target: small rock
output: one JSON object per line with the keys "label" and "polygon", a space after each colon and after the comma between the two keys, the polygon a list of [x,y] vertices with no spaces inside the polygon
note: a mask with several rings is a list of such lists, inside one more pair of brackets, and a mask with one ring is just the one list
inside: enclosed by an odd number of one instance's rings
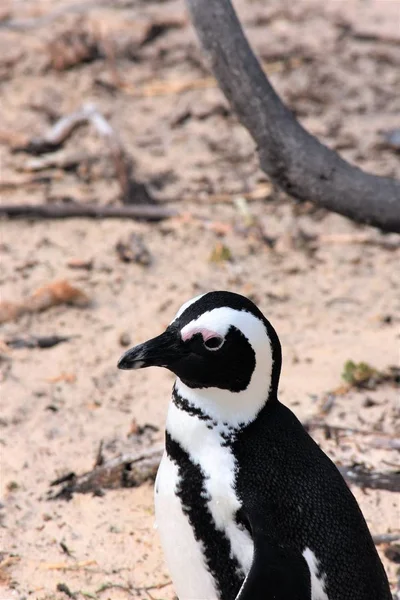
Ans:
{"label": "small rock", "polygon": [[368,408],[372,407],[377,405],[378,403],[370,397],[366,397],[363,402],[363,407]]}
{"label": "small rock", "polygon": [[115,248],[121,261],[126,262],[133,262],[146,267],[150,265],[152,261],[152,257],[141,236],[134,233],[132,233],[126,241],[121,240],[116,244]]}
{"label": "small rock", "polygon": [[126,347],[131,345],[131,338],[128,332],[122,332],[119,337],[119,342],[121,346]]}
{"label": "small rock", "polygon": [[393,322],[393,318],[392,315],[388,314],[386,315],[382,315],[380,321],[384,324],[391,324]]}

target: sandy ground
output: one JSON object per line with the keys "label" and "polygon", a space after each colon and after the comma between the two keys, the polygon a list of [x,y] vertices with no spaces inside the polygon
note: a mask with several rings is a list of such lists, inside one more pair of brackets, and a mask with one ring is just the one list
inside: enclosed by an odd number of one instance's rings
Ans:
{"label": "sandy ground", "polygon": [[[34,172],[30,154],[10,152],[15,136],[40,136],[52,120],[91,101],[105,114],[136,161],[136,173],[159,200],[187,213],[186,218],[151,224],[123,220],[1,221],[1,300],[16,301],[54,279],[65,278],[91,296],[90,308],[60,306],[1,325],[1,340],[25,334],[77,336],[51,349],[1,350],[0,452],[1,456],[0,599],[64,600],[70,592],[75,599],[175,598],[153,525],[152,485],[107,491],[102,497],[76,494],[70,501],[46,499],[50,481],[71,471],[82,473],[92,469],[101,440],[108,457],[141,443],[132,433],[132,422],[157,426],[150,441],[160,442],[173,376],[157,369],[125,374],[115,368],[125,343],[133,344],[161,332],[183,301],[205,290],[228,289],[251,296],[271,320],[282,340],[284,361],[279,397],[304,420],[317,414],[327,392],[342,386],[341,374],[346,360],[365,361],[381,371],[399,363],[400,311],[399,239],[291,200],[272,187],[258,168],[253,145],[210,78],[181,1],[87,2],[29,0],[1,5],[0,58],[2,113],[0,154],[3,203],[69,201],[118,204],[118,185],[106,146],[89,127],[78,129],[56,154],[60,165]],[[400,175],[399,155],[382,143],[382,132],[399,125],[399,27],[400,2],[396,0],[298,1],[294,8],[278,1],[260,2],[240,0],[236,3],[251,40],[265,64],[278,91],[309,129],[358,165],[379,174]],[[368,432],[372,435],[349,434],[336,441],[317,431],[312,434],[338,464],[361,463],[378,471],[399,470],[398,454],[394,450],[373,448],[373,437],[395,436],[399,420],[398,388],[383,383],[374,390],[353,390],[338,396],[325,422]],[[353,489],[373,534],[400,531],[399,499],[393,492]],[[92,61],[57,70],[54,40],[81,31],[97,44]],[[152,258],[150,266],[122,262],[114,247],[133,232],[141,237]],[[394,591],[399,568],[384,545],[379,548]],[[161,36],[143,43],[152,22],[176,21]],[[229,249],[230,259],[214,262],[209,259],[220,243]],[[247,192],[253,193],[244,218],[235,201]],[[74,269],[68,266],[75,259],[91,261],[91,269]],[[67,7],[71,8],[52,20],[40,18]],[[272,240],[272,249],[258,232]]]}

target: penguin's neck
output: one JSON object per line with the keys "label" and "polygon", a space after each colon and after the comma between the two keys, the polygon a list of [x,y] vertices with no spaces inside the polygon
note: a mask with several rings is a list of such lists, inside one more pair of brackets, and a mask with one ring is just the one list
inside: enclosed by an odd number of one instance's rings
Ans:
{"label": "penguin's neck", "polygon": [[[169,407],[166,424],[166,451],[172,460],[175,460],[183,475],[187,466],[187,460],[200,468],[203,476],[203,489],[209,510],[218,529],[222,530],[230,527],[241,507],[241,503],[236,493],[235,486],[236,475],[238,466],[232,447],[239,430],[226,422],[214,420],[197,406],[193,405],[174,388],[172,399]],[[180,455],[174,452],[177,443],[180,447],[183,455],[187,457],[180,463]],[[250,558],[247,554],[243,562],[248,568]],[[240,545],[234,550],[240,555]]]}
{"label": "penguin's neck", "polygon": [[259,377],[253,376],[249,386],[241,392],[233,392],[227,389],[213,388],[191,388],[178,378],[175,383],[172,394],[172,405],[193,416],[196,415],[201,421],[209,421],[208,425],[213,425],[223,429],[227,427],[231,430],[241,430],[256,419],[259,413],[265,405],[274,395],[271,389],[269,376]]}
{"label": "penguin's neck", "polygon": [[[208,452],[207,447],[210,449],[216,446],[223,447],[227,447],[234,438],[241,427],[235,423],[233,424],[228,421],[224,421],[219,418],[214,411],[205,410],[202,405],[199,398],[194,402],[193,394],[183,395],[181,387],[179,392],[176,385],[173,388],[172,396],[168,412],[166,426],[166,430],[171,437],[182,446],[185,450],[191,454],[201,452],[202,455]],[[194,392],[189,387],[189,392]]]}

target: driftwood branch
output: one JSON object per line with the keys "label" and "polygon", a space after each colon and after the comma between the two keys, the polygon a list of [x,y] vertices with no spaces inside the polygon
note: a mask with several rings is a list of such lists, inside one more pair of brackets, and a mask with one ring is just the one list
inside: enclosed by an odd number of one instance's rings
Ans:
{"label": "driftwood branch", "polygon": [[156,205],[145,205],[141,204],[137,205],[109,206],[89,205],[74,203],[68,203],[64,204],[34,205],[0,205],[0,216],[6,216],[10,218],[24,218],[28,217],[37,218],[54,219],[78,217],[97,218],[121,218],[140,219],[148,221],[157,221],[178,215],[177,211],[164,207]]}
{"label": "driftwood branch", "polygon": [[400,492],[400,472],[388,472],[384,473],[371,471],[360,465],[356,465],[352,466],[338,466],[338,469],[347,483],[363,488],[375,489],[379,489],[396,492]]}
{"label": "driftwood branch", "polygon": [[[100,493],[105,489],[115,489],[123,487],[136,487],[147,481],[154,480],[163,452],[163,447],[158,445],[145,451],[137,453],[126,453],[104,462],[96,460],[96,465],[92,470],[82,475],[71,473],[52,482],[51,487],[62,486],[55,492],[51,492],[49,498],[54,499],[63,498],[69,500],[74,493]],[[363,467],[358,466],[339,466],[339,470],[347,482],[362,488],[383,489],[393,491],[400,491],[400,473],[392,472],[385,473],[371,472]]]}
{"label": "driftwood branch", "polygon": [[104,116],[93,104],[87,103],[78,110],[59,119],[43,136],[31,139],[21,147],[16,147],[14,151],[23,150],[30,153],[38,155],[56,150],[68,139],[75,129],[85,124],[90,124],[106,142],[113,160],[116,174],[121,190],[121,201],[126,204],[155,203],[144,184],[133,178],[134,164],[132,159],[126,151],[119,136]]}
{"label": "driftwood branch", "polygon": [[[126,453],[107,461],[102,464],[98,464],[90,471],[82,475],[78,476],[73,473],[67,475],[52,482],[51,487],[62,485],[56,493],[50,493],[49,497],[52,499],[71,499],[74,493],[100,493],[104,489],[117,489],[123,487],[136,487],[149,480],[154,480],[161,458],[163,451],[163,446],[155,446],[145,451],[133,453]],[[96,459],[96,463],[100,462]]]}
{"label": "driftwood branch", "polygon": [[394,179],[369,174],[343,160],[336,152],[326,147],[304,129],[291,112],[282,102],[272,87],[250,47],[230,0],[187,0],[193,23],[204,49],[209,57],[212,69],[222,89],[242,123],[248,130],[256,143],[261,167],[275,183],[292,196],[302,201],[309,200],[320,206],[348,217],[358,222],[372,225],[387,231],[400,232],[400,182]]}

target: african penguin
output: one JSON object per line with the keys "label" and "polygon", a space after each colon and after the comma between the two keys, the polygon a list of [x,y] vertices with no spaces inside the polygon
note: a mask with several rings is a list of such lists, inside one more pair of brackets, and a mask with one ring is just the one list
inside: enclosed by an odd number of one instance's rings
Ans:
{"label": "african penguin", "polygon": [[229,292],[210,292],[185,303],[164,333],[127,351],[117,365],[122,369],[134,369],[161,365],[176,374],[166,425],[165,452],[158,471],[155,487],[156,519],[166,559],[179,600],[391,600],[388,581],[362,514],[352,494],[335,466],[308,434],[293,413],[278,401],[277,392],[281,366],[281,347],[277,334],[270,323],[248,298]]}

